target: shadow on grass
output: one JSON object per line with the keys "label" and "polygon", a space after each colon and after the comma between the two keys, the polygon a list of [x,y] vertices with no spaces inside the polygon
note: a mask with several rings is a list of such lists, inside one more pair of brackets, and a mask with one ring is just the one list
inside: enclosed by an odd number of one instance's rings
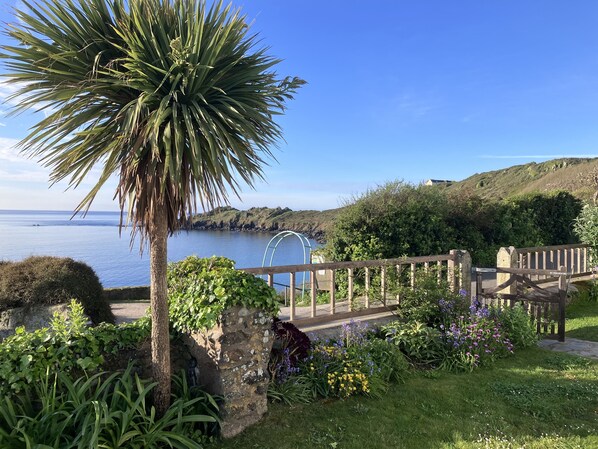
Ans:
{"label": "shadow on grass", "polygon": [[566,338],[574,338],[591,341],[598,341],[598,325],[594,325],[590,326],[581,326],[574,329],[568,330],[566,332]]}
{"label": "shadow on grass", "polygon": [[491,368],[483,368],[469,374],[429,373],[415,373],[403,385],[393,385],[383,398],[376,399],[359,397],[345,400],[320,401],[310,405],[289,407],[273,405],[264,421],[235,439],[220,443],[215,448],[327,448],[348,449],[393,448],[435,449],[491,447],[495,448],[524,447],[529,448],[598,447],[598,364],[583,358],[554,353],[534,348],[498,362]]}

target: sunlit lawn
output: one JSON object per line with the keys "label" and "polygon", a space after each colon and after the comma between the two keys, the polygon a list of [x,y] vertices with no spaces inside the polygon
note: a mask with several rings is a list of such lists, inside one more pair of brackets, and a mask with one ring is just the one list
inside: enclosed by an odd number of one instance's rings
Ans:
{"label": "sunlit lawn", "polygon": [[598,448],[598,364],[582,358],[554,353],[534,348],[500,361],[490,368],[478,370],[469,374],[453,374],[433,372],[412,374],[404,384],[392,386],[387,395],[378,399],[360,397],[347,400],[333,400],[292,407],[273,405],[264,421],[235,439],[220,443],[217,448],[335,448],[339,449],[398,448]]}

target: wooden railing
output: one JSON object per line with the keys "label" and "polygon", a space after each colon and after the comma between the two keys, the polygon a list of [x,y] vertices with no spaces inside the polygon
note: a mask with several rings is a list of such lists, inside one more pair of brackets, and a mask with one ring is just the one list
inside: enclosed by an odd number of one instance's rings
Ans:
{"label": "wooden railing", "polygon": [[[536,247],[520,248],[509,247],[500,249],[497,258],[497,266],[501,268],[514,268],[526,270],[543,270],[554,271],[564,267],[571,277],[582,277],[592,275],[592,267],[590,267],[588,255],[589,251],[588,245],[584,244],[570,244],[568,245],[563,245]],[[533,274],[532,277],[535,282],[552,282],[557,281],[555,277],[544,274]]]}
{"label": "wooden railing", "polygon": [[[270,286],[284,286],[290,304],[281,313],[281,318],[308,324],[315,324],[392,310],[398,307],[400,300],[399,287],[413,287],[416,281],[416,273],[420,270],[426,272],[434,272],[439,282],[446,281],[455,290],[462,288],[470,289],[471,258],[466,251],[452,250],[450,254],[419,257],[363,261],[322,263],[251,268],[242,269],[257,276],[264,276]],[[307,285],[299,285],[299,274],[307,273],[306,281]],[[301,287],[306,287],[309,297],[297,297]],[[307,300],[307,306],[297,306],[298,299]],[[281,281],[281,275],[288,280],[288,284]]]}

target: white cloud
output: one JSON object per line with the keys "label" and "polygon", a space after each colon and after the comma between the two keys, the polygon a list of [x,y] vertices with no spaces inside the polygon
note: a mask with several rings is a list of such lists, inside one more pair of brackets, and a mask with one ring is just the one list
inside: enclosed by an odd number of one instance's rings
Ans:
{"label": "white cloud", "polygon": [[26,158],[20,155],[18,150],[16,147],[19,141],[16,139],[0,137],[0,161],[13,162],[22,162],[27,160]]}
{"label": "white cloud", "polygon": [[32,183],[48,183],[48,172],[41,170],[16,170],[9,172],[0,168],[0,181],[10,181]]}

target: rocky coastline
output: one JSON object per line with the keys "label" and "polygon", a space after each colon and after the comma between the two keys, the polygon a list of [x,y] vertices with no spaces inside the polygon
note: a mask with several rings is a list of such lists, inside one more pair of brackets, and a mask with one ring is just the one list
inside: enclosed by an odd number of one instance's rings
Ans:
{"label": "rocky coastline", "polygon": [[221,230],[245,232],[275,233],[283,231],[294,231],[302,234],[321,243],[325,242],[326,231],[331,225],[338,210],[318,211],[293,211],[288,208],[252,208],[245,211],[241,211],[231,207],[223,207],[195,216],[192,223],[192,229],[201,230]]}

